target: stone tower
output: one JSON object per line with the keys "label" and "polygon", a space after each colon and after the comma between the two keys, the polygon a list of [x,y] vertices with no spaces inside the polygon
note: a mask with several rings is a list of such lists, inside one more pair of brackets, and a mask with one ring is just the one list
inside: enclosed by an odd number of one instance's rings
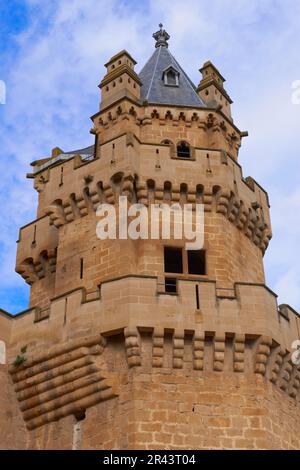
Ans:
{"label": "stone tower", "polygon": [[[297,313],[287,305],[277,306],[276,295],[265,285],[263,257],[271,236],[268,194],[252,177],[243,177],[237,154],[245,133],[238,129],[231,116],[231,100],[224,88],[224,78],[210,61],[201,68],[202,77],[197,88],[168,49],[169,34],[160,25],[153,54],[138,75],[135,70],[136,62],[126,50],[119,53],[106,63],[107,72],[100,84],[101,94],[100,110],[92,117],[95,145],[67,153],[56,147],[50,157],[33,162],[30,174],[39,197],[36,220],[21,228],[19,233],[16,270],[31,287],[29,309],[15,316],[0,311],[0,382],[1,386],[0,431],[0,448],[67,449],[220,449],[267,449],[300,447],[299,369],[291,355],[293,342],[299,338],[300,321]],[[97,208],[100,203],[117,204],[120,195],[126,196],[129,203],[202,203],[205,211],[204,249],[187,251],[184,240],[111,239],[101,240],[96,236]]]}

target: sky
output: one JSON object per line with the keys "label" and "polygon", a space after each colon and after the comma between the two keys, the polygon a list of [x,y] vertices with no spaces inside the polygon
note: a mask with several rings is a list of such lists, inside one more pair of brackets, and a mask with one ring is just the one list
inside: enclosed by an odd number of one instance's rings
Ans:
{"label": "sky", "polygon": [[200,80],[199,68],[207,60],[211,60],[226,79],[226,89],[234,102],[232,109],[235,124],[242,130],[248,130],[250,137],[244,138],[239,157],[244,176],[250,175],[268,191],[270,197],[273,238],[265,255],[266,284],[279,295],[278,303],[287,303],[300,312],[300,252],[298,244],[300,236],[300,104],[292,103],[293,83],[300,78],[300,0],[138,0],[54,0],[45,2],[40,0],[0,0],[0,80],[6,85],[6,104],[0,104],[0,212],[1,219],[0,246],[0,308],[16,314],[28,307],[29,288],[15,270],[16,243],[19,228],[36,218],[37,195],[32,188],[32,180],[24,178],[30,170],[30,162],[50,155],[52,148],[58,146],[66,151],[92,144],[90,116],[99,110],[99,83],[105,72],[104,64],[114,54],[125,48],[137,61],[136,71],[140,70],[153,51],[154,43],[152,36],[161,21],[170,35],[169,48],[196,85]]}

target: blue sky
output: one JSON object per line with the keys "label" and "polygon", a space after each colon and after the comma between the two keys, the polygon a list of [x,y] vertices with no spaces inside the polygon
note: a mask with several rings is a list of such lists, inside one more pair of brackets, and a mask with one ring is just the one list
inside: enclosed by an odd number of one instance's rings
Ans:
{"label": "blue sky", "polygon": [[7,89],[7,103],[0,106],[0,210],[2,223],[0,241],[0,307],[14,313],[28,307],[28,287],[14,271],[18,228],[34,219],[37,199],[30,180],[26,180],[25,175],[30,169],[30,161],[49,155],[53,147],[58,146],[65,150],[84,146],[93,142],[89,133],[91,125],[90,116],[98,110],[99,96],[98,84],[105,71],[103,64],[118,50],[127,49],[138,62],[138,72],[153,50],[154,44],[151,36],[161,20],[171,36],[169,43],[171,51],[195,83],[200,81],[199,67],[208,59],[212,60],[226,78],[226,88],[234,101],[233,114],[235,122],[240,129],[249,131],[249,137],[244,140],[239,159],[243,167],[244,176],[251,175],[269,192],[274,237],[265,256],[266,279],[269,286],[279,294],[279,303],[288,303],[300,311],[300,257],[298,243],[300,236],[300,105],[291,104],[292,83],[300,78],[299,46],[300,42],[300,2],[292,0],[175,0],[122,1],[106,0],[65,0],[46,2],[34,0],[0,0],[0,79],[5,81]]}

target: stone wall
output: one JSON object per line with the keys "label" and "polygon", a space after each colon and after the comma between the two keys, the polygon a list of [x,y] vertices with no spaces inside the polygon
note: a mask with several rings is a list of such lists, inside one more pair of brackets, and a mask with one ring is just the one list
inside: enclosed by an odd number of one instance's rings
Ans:
{"label": "stone wall", "polygon": [[[2,314],[3,328],[7,328],[7,365],[1,366],[3,412],[0,416],[1,428],[7,430],[2,441],[3,448],[104,448],[294,448],[298,447],[300,370],[291,363],[291,345],[298,335],[299,320],[292,310],[285,308],[284,315],[277,309],[275,296],[263,285],[237,284],[232,297],[220,293],[213,282],[197,282],[200,289],[200,309],[197,309],[194,293],[195,282],[181,280],[177,296],[157,293],[157,278],[131,276],[103,284],[99,299],[88,300],[87,294],[79,290],[53,300],[48,317],[40,318],[34,310],[11,319]],[[24,363],[17,367],[13,363],[22,346],[27,346]],[[284,425],[279,425],[284,416]]]}

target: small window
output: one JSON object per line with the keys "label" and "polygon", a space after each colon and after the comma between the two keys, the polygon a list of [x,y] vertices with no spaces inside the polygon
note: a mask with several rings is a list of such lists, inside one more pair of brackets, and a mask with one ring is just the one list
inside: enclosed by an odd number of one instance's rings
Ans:
{"label": "small window", "polygon": [[173,66],[169,66],[168,68],[163,71],[163,78],[162,76],[165,85],[168,86],[174,86],[178,87],[179,85],[179,73]]}
{"label": "small window", "polygon": [[205,251],[203,250],[189,250],[187,251],[188,261],[188,272],[189,274],[200,275],[204,275],[206,274]]}
{"label": "small window", "polygon": [[190,158],[190,147],[188,143],[186,142],[180,142],[177,146],[177,156],[181,158]]}
{"label": "small window", "polygon": [[181,248],[165,247],[164,248],[164,262],[165,272],[170,273],[183,273],[183,265],[182,250]]}
{"label": "small window", "polygon": [[176,278],[165,278],[165,292],[168,293],[177,293],[177,282]]}
{"label": "small window", "polygon": [[84,270],[83,262],[83,258],[80,258],[80,279],[83,279],[83,268]]}
{"label": "small window", "polygon": [[177,85],[176,76],[175,72],[172,70],[170,70],[167,74],[167,84],[170,85],[176,86]]}

